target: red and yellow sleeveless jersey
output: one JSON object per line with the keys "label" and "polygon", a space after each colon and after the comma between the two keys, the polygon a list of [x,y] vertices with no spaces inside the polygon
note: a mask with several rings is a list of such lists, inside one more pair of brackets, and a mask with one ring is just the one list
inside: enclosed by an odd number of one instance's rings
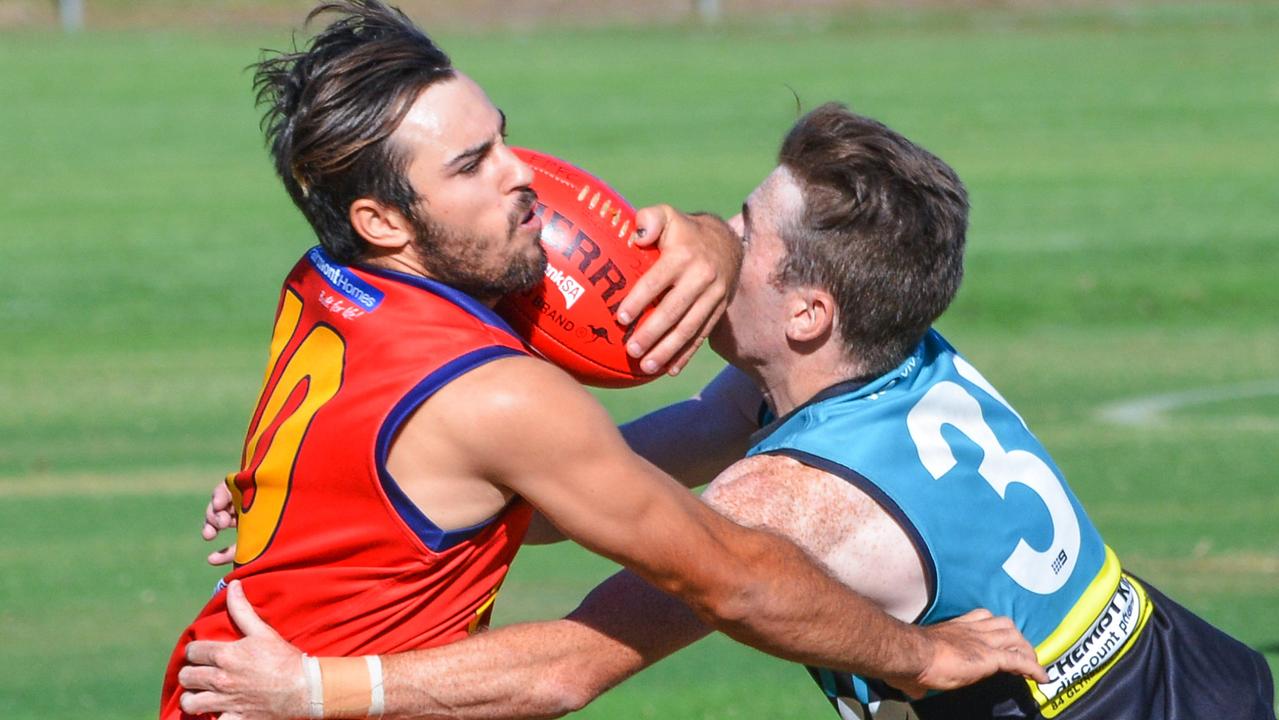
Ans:
{"label": "red and yellow sleeveless jersey", "polygon": [[[496,516],[474,527],[443,532],[402,491],[384,464],[400,426],[425,400],[453,378],[493,359],[526,353],[521,342],[487,306],[434,280],[383,270],[342,266],[315,247],[292,269],[281,295],[263,388],[248,428],[240,471],[227,477],[238,511],[236,567],[224,580],[240,579],[260,615],[294,645],[313,655],[380,654],[452,643],[485,624],[495,595],[527,528],[532,509],[518,497]],[[189,640],[239,638],[225,609],[223,583],[219,590],[182,635],[170,660],[162,693],[161,718],[179,718],[177,675]]]}

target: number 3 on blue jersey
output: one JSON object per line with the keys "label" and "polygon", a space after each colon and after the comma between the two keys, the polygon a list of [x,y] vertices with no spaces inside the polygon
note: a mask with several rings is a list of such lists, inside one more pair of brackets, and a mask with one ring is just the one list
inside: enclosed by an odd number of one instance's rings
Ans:
{"label": "number 3 on blue jersey", "polygon": [[[1052,524],[1052,542],[1045,550],[1037,551],[1021,538],[1001,567],[1020,587],[1045,596],[1062,588],[1071,575],[1079,555],[1081,537],[1079,521],[1069,497],[1055,473],[1041,458],[1029,452],[1005,449],[983,417],[980,402],[959,383],[944,381],[933,386],[907,415],[907,426],[922,465],[938,481],[957,465],[954,450],[942,434],[942,427],[949,426],[960,432],[979,447],[985,454],[976,472],[1001,498],[1005,498],[1009,485],[1020,484],[1030,489],[1046,507]],[[1006,403],[971,366],[956,357],[956,370],[1007,408]]]}

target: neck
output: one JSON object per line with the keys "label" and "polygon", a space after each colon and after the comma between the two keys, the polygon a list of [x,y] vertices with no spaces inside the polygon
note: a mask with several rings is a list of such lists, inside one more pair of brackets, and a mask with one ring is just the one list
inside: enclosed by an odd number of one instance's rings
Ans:
{"label": "neck", "polygon": [[428,278],[432,277],[423,264],[414,254],[402,251],[396,252],[379,251],[374,250],[366,253],[361,260],[364,264],[375,267]]}
{"label": "neck", "polygon": [[841,355],[832,358],[829,353],[816,353],[808,355],[793,355],[770,362],[764,362],[749,368],[741,368],[762,388],[765,398],[774,414],[780,417],[809,401],[818,393],[835,384],[861,375],[860,366]]}
{"label": "neck", "polygon": [[[442,282],[428,271],[425,266],[415,254],[404,252],[397,252],[393,253],[371,253],[362,258],[361,262],[367,265],[384,269],[427,278]],[[471,296],[492,310],[496,306],[501,297],[494,297],[490,298]]]}

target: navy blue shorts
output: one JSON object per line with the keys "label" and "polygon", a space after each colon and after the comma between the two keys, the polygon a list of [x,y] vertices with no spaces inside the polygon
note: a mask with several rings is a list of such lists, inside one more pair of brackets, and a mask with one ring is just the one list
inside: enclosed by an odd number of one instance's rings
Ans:
{"label": "navy blue shorts", "polygon": [[840,676],[809,668],[820,685],[831,685],[827,694],[843,717],[869,719],[879,715],[909,719],[911,710],[919,720],[1048,720],[1136,720],[1275,720],[1273,678],[1264,656],[1219,630],[1147,584],[1132,577],[1144,589],[1153,608],[1143,629],[1121,655],[1082,692],[1077,686],[1055,698],[1070,700],[1058,709],[1042,709],[1025,679],[1004,673],[963,689],[909,702],[899,691],[877,683],[876,694],[883,701],[878,707],[855,700],[856,691],[847,675]]}
{"label": "navy blue shorts", "polygon": [[[1130,650],[1080,698],[1055,716],[1054,720],[1275,720],[1273,677],[1264,656],[1221,631],[1143,582],[1154,608],[1147,625]],[[1004,674],[967,688],[911,703],[920,720],[981,718],[1036,719],[1044,717],[1023,679]]]}

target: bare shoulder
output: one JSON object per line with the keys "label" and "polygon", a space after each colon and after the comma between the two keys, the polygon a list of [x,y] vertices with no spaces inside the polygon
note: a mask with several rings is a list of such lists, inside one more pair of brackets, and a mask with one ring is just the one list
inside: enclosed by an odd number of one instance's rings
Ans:
{"label": "bare shoulder", "polygon": [[467,371],[443,387],[431,401],[450,406],[452,411],[468,414],[498,415],[506,413],[540,412],[563,398],[570,399],[589,394],[563,370],[543,360],[523,355],[512,355],[493,360]]}
{"label": "bare shoulder", "polygon": [[471,457],[480,473],[497,468],[539,462],[546,456],[572,448],[625,446],[608,413],[593,396],[561,369],[542,360],[525,356],[512,356],[497,359],[471,370],[444,386],[424,407],[427,429]]}
{"label": "bare shoulder", "polygon": [[513,434],[534,435],[546,428],[580,424],[583,419],[592,426],[598,421],[608,421],[607,413],[592,396],[564,371],[546,361],[526,356],[511,356],[497,359],[469,371],[444,386],[428,404],[438,421],[470,438],[482,429],[490,436],[497,437]]}
{"label": "bare shoulder", "polygon": [[909,535],[879,503],[856,486],[835,475],[785,456],[759,455],[740,460],[713,481],[702,498],[722,514],[743,525],[769,530],[787,537],[821,562],[834,576],[902,620],[910,621],[922,610],[928,599],[924,566]]}
{"label": "bare shoulder", "polygon": [[792,538],[810,552],[819,556],[840,545],[868,519],[883,513],[876,502],[834,475],[786,456],[758,455],[738,461],[714,480],[703,495],[704,500],[721,513],[744,525],[769,529]]}

